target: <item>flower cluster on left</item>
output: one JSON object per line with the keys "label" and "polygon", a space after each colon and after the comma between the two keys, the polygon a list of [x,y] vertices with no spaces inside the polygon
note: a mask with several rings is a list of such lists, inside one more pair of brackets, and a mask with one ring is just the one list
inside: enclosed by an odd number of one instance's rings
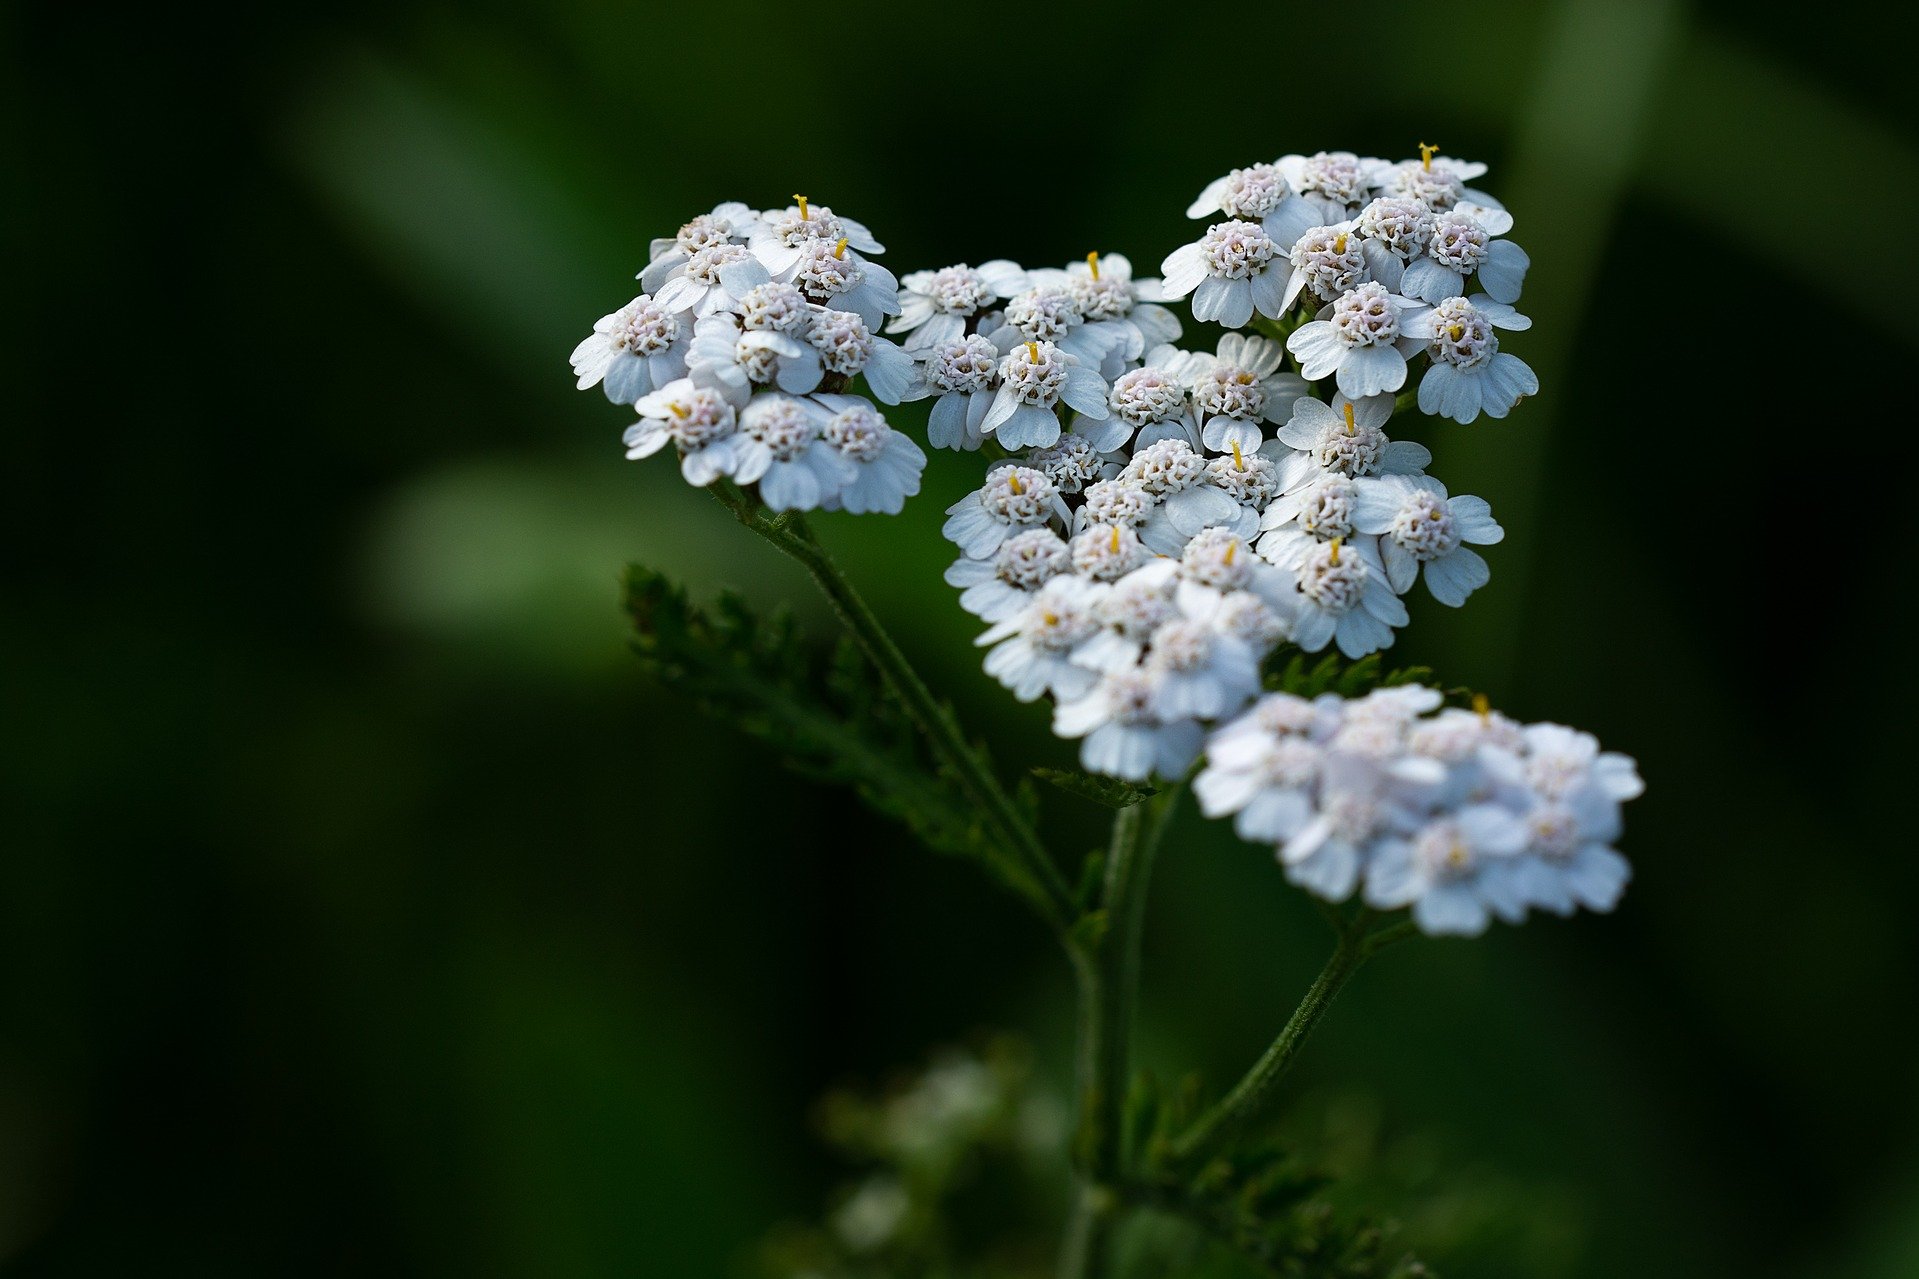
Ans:
{"label": "flower cluster on left", "polygon": [[[896,405],[910,396],[917,376],[913,359],[878,332],[887,317],[900,314],[897,279],[870,257],[884,251],[865,226],[799,196],[785,209],[759,211],[728,202],[685,223],[673,237],[653,241],[648,266],[637,276],[644,292],[599,321],[570,357],[581,390],[599,384],[611,401],[635,407],[640,419],[624,433],[628,459],[645,458],[673,445],[688,483],[704,487],[722,478],[756,490],[761,503],[775,511],[833,510],[897,513],[918,488],[927,457],[914,441],[889,425],[873,401]],[[857,377],[872,398],[849,391]]]}

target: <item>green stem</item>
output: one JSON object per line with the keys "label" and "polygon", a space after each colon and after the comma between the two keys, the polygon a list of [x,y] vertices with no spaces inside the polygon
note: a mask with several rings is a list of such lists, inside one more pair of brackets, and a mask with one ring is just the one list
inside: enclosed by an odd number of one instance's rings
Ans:
{"label": "green stem", "polygon": [[1286,1075],[1304,1044],[1343,986],[1376,949],[1375,940],[1398,931],[1391,927],[1369,938],[1365,932],[1366,913],[1342,931],[1335,949],[1273,1043],[1268,1048],[1225,1097],[1208,1110],[1172,1143],[1173,1156],[1186,1160],[1202,1152],[1219,1137],[1244,1125],[1264,1108],[1275,1085]]}
{"label": "green stem", "polygon": [[1057,1272],[1060,1279],[1091,1279],[1105,1272],[1108,1251],[1122,1201],[1111,1188],[1081,1182],[1064,1238]]}
{"label": "green stem", "polygon": [[715,485],[715,494],[740,523],[804,566],[912,718],[933,751],[983,817],[996,839],[1019,860],[1027,881],[1019,887],[1056,931],[1064,933],[1076,909],[1072,892],[1040,840],[981,756],[968,742],[950,712],[935,697],[852,584],[796,512],[770,519],[739,491]]}
{"label": "green stem", "polygon": [[1376,931],[1366,937],[1362,945],[1363,957],[1368,958],[1389,946],[1419,935],[1419,930],[1415,922],[1409,918]]}
{"label": "green stem", "polygon": [[1090,1279],[1105,1272],[1107,1253],[1122,1203],[1119,1189],[1124,1169],[1123,1105],[1131,1073],[1131,1053],[1146,899],[1157,848],[1180,793],[1175,785],[1146,802],[1121,809],[1115,815],[1105,866],[1098,922],[1072,951],[1079,984],[1078,1057],[1079,1127],[1075,1150],[1080,1186],[1058,1268],[1061,1279]]}

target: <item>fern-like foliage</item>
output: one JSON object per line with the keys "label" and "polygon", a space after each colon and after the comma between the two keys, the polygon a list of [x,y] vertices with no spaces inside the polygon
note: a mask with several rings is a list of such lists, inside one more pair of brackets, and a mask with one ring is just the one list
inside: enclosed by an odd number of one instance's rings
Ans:
{"label": "fern-like foliage", "polygon": [[1431,681],[1434,672],[1429,667],[1416,666],[1386,670],[1379,653],[1370,654],[1356,660],[1348,660],[1336,652],[1330,652],[1315,661],[1296,649],[1281,648],[1269,661],[1265,677],[1266,688],[1309,698],[1330,692],[1349,698],[1361,696],[1376,689]]}
{"label": "fern-like foliage", "polygon": [[1165,1097],[1148,1077],[1137,1078],[1129,1096],[1126,1117],[1129,1141],[1142,1152],[1138,1172],[1126,1191],[1132,1203],[1181,1222],[1204,1239],[1236,1256],[1255,1273],[1301,1279],[1433,1279],[1435,1273],[1395,1242],[1394,1227],[1336,1210],[1325,1194],[1332,1183],[1284,1144],[1265,1137],[1245,1137],[1195,1164],[1172,1157],[1172,1137],[1189,1122],[1198,1102],[1198,1078]]}
{"label": "fern-like foliage", "polygon": [[1110,809],[1117,810],[1133,806],[1153,796],[1156,792],[1154,788],[1077,770],[1038,767],[1031,769],[1031,775],[1068,793]]}
{"label": "fern-like foliage", "polygon": [[634,627],[632,647],[650,674],[691,698],[702,710],[772,747],[790,767],[811,778],[852,788],[867,805],[902,824],[931,849],[980,861],[997,879],[1016,885],[1027,882],[1024,870],[987,835],[952,781],[927,757],[905,712],[850,637],[828,647],[807,643],[788,614],[761,619],[738,595],[722,594],[708,608],[694,607],[681,587],[651,569],[635,565],[626,571],[624,599]]}

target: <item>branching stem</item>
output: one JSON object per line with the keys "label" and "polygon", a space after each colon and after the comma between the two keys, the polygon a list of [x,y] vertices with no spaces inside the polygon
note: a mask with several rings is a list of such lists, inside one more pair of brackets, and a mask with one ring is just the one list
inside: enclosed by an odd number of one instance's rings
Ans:
{"label": "branching stem", "polygon": [[[992,840],[1013,860],[1006,873],[1018,890],[1064,940],[1078,979],[1078,1127],[1074,1150],[1079,1175],[1076,1200],[1059,1261],[1060,1279],[1098,1279],[1107,1273],[1111,1239],[1122,1212],[1138,1201],[1128,1173],[1123,1126],[1147,889],[1158,844],[1183,787],[1175,786],[1116,812],[1098,902],[1086,914],[1033,828],[945,705],[939,702],[799,514],[773,515],[727,482],[712,490],[741,524],[805,567],[898,699],[935,756],[978,810]],[[1227,1094],[1172,1141],[1170,1154],[1181,1163],[1197,1158],[1259,1114],[1344,985],[1372,954],[1416,933],[1409,919],[1373,931],[1373,913],[1364,909],[1350,919],[1330,907],[1325,913],[1338,938],[1334,951],[1271,1045]]]}
{"label": "branching stem", "polygon": [[1173,1141],[1171,1154],[1183,1161],[1201,1155],[1221,1137],[1244,1126],[1268,1105],[1274,1088],[1290,1069],[1303,1046],[1346,983],[1372,954],[1417,932],[1410,919],[1369,932],[1373,914],[1365,909],[1349,922],[1334,914],[1339,938],[1330,957],[1273,1042],[1227,1094]]}
{"label": "branching stem", "polygon": [[1079,1126],[1074,1150],[1081,1182],[1059,1267],[1061,1279],[1090,1279],[1104,1272],[1111,1233],[1123,1204],[1119,1188],[1124,1176],[1124,1104],[1131,1073],[1132,1043],[1146,899],[1157,848],[1182,789],[1176,786],[1116,813],[1106,859],[1100,904],[1081,929],[1073,953],[1079,984],[1078,1060]]}

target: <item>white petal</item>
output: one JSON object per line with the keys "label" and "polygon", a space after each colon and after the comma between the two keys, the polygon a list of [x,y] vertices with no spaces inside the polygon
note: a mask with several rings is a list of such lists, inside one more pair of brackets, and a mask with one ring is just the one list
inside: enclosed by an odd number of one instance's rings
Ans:
{"label": "white petal", "polygon": [[1192,292],[1207,277],[1202,250],[1195,242],[1175,250],[1162,262],[1163,290],[1166,299],[1176,299]]}
{"label": "white petal", "polygon": [[1337,370],[1337,382],[1341,392],[1356,399],[1396,391],[1404,384],[1407,373],[1406,361],[1396,348],[1385,344],[1351,349],[1346,353]]}
{"label": "white petal", "polygon": [[1334,373],[1339,367],[1347,348],[1339,338],[1330,322],[1315,320],[1304,324],[1287,338],[1287,348],[1299,362],[1301,375],[1309,381],[1318,381]]}

